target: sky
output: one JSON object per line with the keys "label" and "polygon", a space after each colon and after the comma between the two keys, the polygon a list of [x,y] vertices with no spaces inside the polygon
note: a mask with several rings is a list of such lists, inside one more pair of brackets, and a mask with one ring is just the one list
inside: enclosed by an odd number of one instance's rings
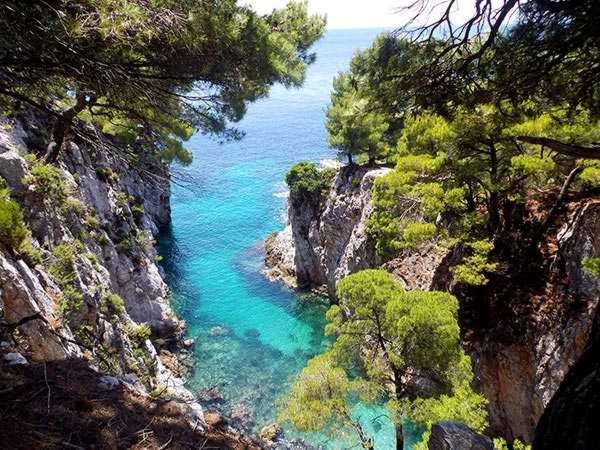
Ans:
{"label": "sky", "polygon": [[[312,13],[327,14],[329,29],[372,28],[399,28],[408,20],[409,16],[406,12],[399,11],[402,7],[407,5],[412,0],[309,0],[309,8]],[[251,5],[260,13],[268,13],[277,8],[285,6],[288,0],[247,0],[244,2]],[[453,19],[459,19],[470,12],[463,6],[460,10],[456,11]],[[458,0],[461,4],[470,6],[475,2],[472,0]]]}

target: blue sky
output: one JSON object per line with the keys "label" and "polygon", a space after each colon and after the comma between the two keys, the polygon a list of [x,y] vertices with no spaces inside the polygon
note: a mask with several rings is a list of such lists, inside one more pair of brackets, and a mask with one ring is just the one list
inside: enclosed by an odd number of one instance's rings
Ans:
{"label": "blue sky", "polygon": [[[327,14],[328,18],[328,29],[368,28],[383,27],[398,28],[407,21],[408,15],[400,11],[401,7],[408,5],[412,0],[309,0],[309,7],[312,13]],[[289,0],[244,0],[244,2],[251,5],[260,13],[267,13],[276,8],[284,6]],[[460,20],[470,11],[474,2],[473,0],[460,0],[462,7],[454,13],[453,20]]]}

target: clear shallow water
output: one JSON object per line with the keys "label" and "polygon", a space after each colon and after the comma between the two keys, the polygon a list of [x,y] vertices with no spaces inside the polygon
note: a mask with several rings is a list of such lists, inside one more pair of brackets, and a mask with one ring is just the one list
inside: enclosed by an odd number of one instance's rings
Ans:
{"label": "clear shallow water", "polygon": [[[212,388],[218,399],[206,402],[207,409],[219,409],[235,416],[249,429],[255,431],[276,418],[276,401],[289,387],[290,379],[304,367],[308,359],[328,345],[323,333],[325,306],[314,299],[303,297],[265,279],[261,273],[263,265],[262,242],[271,233],[281,229],[285,208],[285,190],[284,175],[291,165],[302,160],[317,162],[336,156],[327,146],[324,120],[333,78],[338,72],[346,69],[355,49],[368,47],[380,30],[330,31],[315,47],[319,60],[309,68],[304,88],[290,91],[276,85],[269,98],[250,106],[246,118],[238,126],[248,134],[242,141],[222,145],[198,134],[189,144],[196,156],[191,167],[175,168],[177,184],[173,185],[171,233],[161,240],[164,265],[178,312],[187,322],[189,335],[196,339],[196,369],[189,383],[190,389],[201,394]],[[394,448],[393,430],[385,419],[372,422],[382,411],[361,409],[357,413],[369,428],[377,432],[377,449]],[[303,436],[311,443],[331,448],[349,448],[349,442],[334,442],[321,435]],[[286,437],[296,436],[291,430],[286,430]]]}

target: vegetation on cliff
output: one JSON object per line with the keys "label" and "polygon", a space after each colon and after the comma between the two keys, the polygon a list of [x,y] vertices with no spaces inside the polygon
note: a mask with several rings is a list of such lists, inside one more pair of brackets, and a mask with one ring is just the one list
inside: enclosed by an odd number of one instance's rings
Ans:
{"label": "vegetation on cliff", "polygon": [[[358,418],[352,414],[353,398],[360,398],[364,403],[384,402],[397,429],[397,448],[403,448],[402,424],[407,419],[425,427],[431,426],[433,418],[442,418],[460,420],[481,431],[486,423],[485,399],[473,391],[470,385],[473,378],[469,359],[460,348],[457,317],[458,305],[456,298],[445,292],[405,291],[390,273],[382,270],[365,270],[344,278],[338,285],[339,305],[332,306],[327,314],[326,333],[334,337],[334,342],[325,354],[316,357],[299,376],[290,395],[283,401],[282,418],[301,430],[308,431],[349,428],[355,430],[364,448],[372,448],[372,439],[362,427]],[[423,383],[431,385],[427,394],[421,387]]]}
{"label": "vegetation on cliff", "polygon": [[[349,71],[340,75],[336,81],[328,117],[331,145],[349,155],[366,154],[369,158],[396,163],[396,171],[376,181],[374,193],[374,209],[369,226],[380,256],[385,260],[406,248],[414,248],[423,242],[433,240],[451,248],[460,243],[469,259],[456,272],[456,282],[480,286],[488,281],[484,273],[494,272],[495,264],[485,259],[494,250],[484,242],[494,242],[512,232],[512,212],[532,198],[532,192],[553,193],[555,200],[535,226],[531,248],[535,246],[560,209],[570,188],[584,193],[598,188],[600,121],[597,101],[599,77],[589,72],[590,55],[598,53],[598,41],[591,31],[591,16],[597,17],[597,7],[589,0],[550,9],[544,2],[531,1],[520,4],[508,1],[495,6],[490,1],[463,27],[451,28],[452,18],[445,15],[441,20],[408,32],[382,35],[367,49],[354,57]],[[505,15],[514,9],[518,20],[508,26]],[[485,19],[500,27],[485,35]],[[530,67],[547,67],[546,71],[531,73]],[[448,31],[446,38],[434,38],[443,30]]]}
{"label": "vegetation on cliff", "polygon": [[95,135],[82,123],[91,122],[114,139],[103,144],[122,154],[148,152],[163,160],[189,162],[192,155],[180,143],[199,131],[229,139],[242,136],[230,123],[239,121],[244,115],[247,103],[265,96],[270,86],[277,83],[295,87],[302,83],[306,66],[316,58],[308,49],[324,32],[325,18],[308,15],[306,3],[291,3],[267,16],[261,16],[234,0],[194,2],[185,0],[148,2],[140,0],[122,2],[111,0],[52,1],[33,4],[12,0],[0,5],[0,47],[2,58],[0,69],[0,107],[4,113],[11,112],[20,105],[43,110],[53,120],[44,157],[48,163],[54,161],[73,133],[81,139],[95,141]]}

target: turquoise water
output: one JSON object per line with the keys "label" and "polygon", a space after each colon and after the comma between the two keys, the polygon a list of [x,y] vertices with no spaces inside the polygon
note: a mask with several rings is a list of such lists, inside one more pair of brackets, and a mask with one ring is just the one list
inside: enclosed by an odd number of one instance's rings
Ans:
{"label": "turquoise water", "polygon": [[[284,174],[292,164],[301,160],[318,161],[336,156],[327,146],[324,119],[333,77],[346,68],[355,49],[368,47],[380,30],[330,31],[317,45],[318,61],[309,69],[305,86],[297,90],[273,89],[270,97],[250,106],[246,118],[239,125],[248,135],[241,141],[221,145],[201,135],[194,137],[190,144],[195,156],[192,166],[185,168],[176,167],[172,201],[172,230],[161,241],[164,265],[178,312],[187,322],[189,335],[196,339],[196,369],[188,385],[203,398],[206,409],[218,409],[237,418],[236,425],[253,432],[276,418],[276,400],[288,390],[290,379],[304,367],[308,359],[328,345],[323,335],[325,305],[317,299],[298,295],[278,284],[269,282],[260,274],[263,267],[262,241],[271,233],[281,229],[285,210],[285,193]],[[373,421],[382,411],[362,408],[356,413],[376,433],[378,449],[393,448],[393,432],[385,418]],[[332,448],[349,447],[348,442],[332,441],[321,435],[303,436],[312,444]],[[292,430],[286,430],[286,437],[296,437]]]}

